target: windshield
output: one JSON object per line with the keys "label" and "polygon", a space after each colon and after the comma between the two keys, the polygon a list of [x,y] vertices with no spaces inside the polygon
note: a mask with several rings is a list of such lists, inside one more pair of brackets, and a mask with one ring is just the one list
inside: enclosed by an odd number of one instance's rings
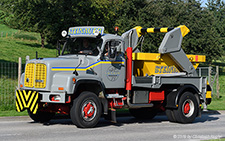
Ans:
{"label": "windshield", "polygon": [[102,43],[102,39],[94,38],[70,38],[72,39],[68,39],[65,43],[63,47],[62,54],[60,55],[65,55],[80,54],[84,54],[97,56],[99,54],[99,50],[101,47]]}

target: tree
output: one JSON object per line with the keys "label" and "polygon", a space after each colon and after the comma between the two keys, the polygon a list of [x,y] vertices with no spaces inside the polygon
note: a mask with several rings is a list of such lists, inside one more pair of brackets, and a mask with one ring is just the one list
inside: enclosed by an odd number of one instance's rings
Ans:
{"label": "tree", "polygon": [[[191,32],[187,35],[184,38],[182,46],[186,53],[193,54],[205,54],[207,57],[207,61],[212,62],[213,59],[218,59],[223,53],[221,44],[219,43],[220,39],[220,36],[215,28],[211,26],[215,24],[215,18],[212,13],[206,9],[202,8],[200,2],[195,0],[153,0],[139,3],[139,0],[128,1],[135,5],[132,10],[132,4],[126,8],[124,8],[122,14],[117,22],[123,27],[120,28],[128,29],[132,28],[138,25],[144,27],[176,27],[180,25],[185,25],[189,28]],[[143,50],[146,52],[158,52],[158,48],[162,40],[164,34],[159,33],[157,34],[151,34],[145,35],[145,40],[143,46]],[[138,2],[140,7],[138,8],[134,7],[138,4],[134,2]],[[129,13],[136,13],[131,15],[130,18]]]}
{"label": "tree", "polygon": [[214,24],[213,26],[217,31],[220,36],[220,41],[219,39],[220,44],[224,47],[222,48],[225,49],[225,34],[224,29],[225,31],[225,5],[224,1],[220,0],[208,0],[207,4],[206,2],[207,8],[207,9],[213,13],[214,19]]}
{"label": "tree", "polygon": [[[39,32],[42,38],[42,44],[46,36],[47,43],[56,44],[56,41],[61,38],[61,31],[66,30],[70,27],[77,26],[93,25],[98,26],[105,26],[105,32],[113,33],[113,27],[118,26],[120,27],[119,34],[120,34],[136,26],[149,27],[176,27],[180,25],[185,25],[192,31],[184,38],[182,46],[186,53],[199,54],[205,54],[207,57],[207,61],[211,62],[223,55],[222,47],[223,48],[225,33],[222,31],[225,29],[224,18],[224,3],[220,0],[209,0],[208,8],[202,8],[199,0],[122,0],[63,0],[65,1],[57,0],[36,0],[32,1],[26,0],[9,0],[10,4],[7,5],[14,15],[14,20],[10,21],[11,26],[24,30]],[[143,51],[148,52],[158,52],[158,48],[163,38],[164,34],[149,34],[145,36],[145,40],[143,46]]]}
{"label": "tree", "polygon": [[16,0],[11,2],[12,11],[14,16],[12,20],[10,21],[11,25],[12,26],[18,29],[24,30],[27,31],[37,32],[40,33],[41,39],[42,48],[44,48],[44,46],[45,34],[46,34],[49,21],[51,14],[49,11],[49,1],[47,0],[36,0],[32,1],[28,0]]}
{"label": "tree", "polygon": [[116,10],[118,3],[121,3],[121,1],[117,1],[111,0],[113,1],[103,0],[78,0],[80,1],[69,0],[63,1],[59,0],[55,0],[53,1],[51,6],[53,15],[55,14],[59,16],[51,16],[56,18],[50,20],[55,22],[52,22],[48,29],[47,40],[50,43],[55,44],[57,40],[61,38],[61,34],[60,34],[62,30],[66,30],[70,27],[77,26],[83,26],[87,25],[92,26],[104,26],[105,28],[105,32],[112,32],[113,28],[115,24],[115,20]]}

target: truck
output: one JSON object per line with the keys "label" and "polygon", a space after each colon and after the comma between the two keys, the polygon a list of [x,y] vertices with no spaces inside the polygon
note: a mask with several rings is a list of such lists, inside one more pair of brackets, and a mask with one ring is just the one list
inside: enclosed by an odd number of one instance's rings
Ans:
{"label": "truck", "polygon": [[[31,119],[37,122],[48,122],[56,113],[69,115],[72,121],[78,128],[88,128],[95,127],[102,116],[111,121],[116,123],[116,109],[129,109],[130,114],[138,119],[152,119],[160,112],[165,112],[170,122],[185,123],[192,123],[196,117],[201,117],[201,108],[203,104],[210,104],[211,100],[211,89],[207,82],[206,77],[199,77],[196,69],[201,62],[205,62],[206,59],[204,55],[186,55],[181,46],[183,38],[190,31],[184,24],[174,28],[169,27],[155,28],[143,28],[138,26],[127,31],[120,36],[117,33],[113,34],[105,34],[103,26],[88,26],[70,27],[67,34],[65,30],[61,33],[64,39],[61,49],[59,44],[58,51],[59,55],[55,58],[39,58],[37,54],[35,59],[26,60],[25,72],[21,75],[20,86],[16,91],[16,108],[18,112],[27,110]],[[156,32],[165,34],[163,39],[158,49],[158,53],[146,53],[140,52],[145,34],[158,33]]]}

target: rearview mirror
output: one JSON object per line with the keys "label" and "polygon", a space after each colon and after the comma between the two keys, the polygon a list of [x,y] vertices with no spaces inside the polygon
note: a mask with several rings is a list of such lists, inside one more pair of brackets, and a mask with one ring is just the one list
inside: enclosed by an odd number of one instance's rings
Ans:
{"label": "rearview mirror", "polygon": [[113,60],[112,61],[116,60],[117,53],[116,42],[117,41],[111,41],[109,47],[108,52],[108,56],[109,60]]}

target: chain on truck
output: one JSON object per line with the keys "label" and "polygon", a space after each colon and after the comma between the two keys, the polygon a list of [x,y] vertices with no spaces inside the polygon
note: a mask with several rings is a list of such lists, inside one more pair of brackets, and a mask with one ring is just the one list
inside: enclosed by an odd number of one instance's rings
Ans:
{"label": "chain on truck", "polygon": [[[62,32],[65,42],[57,58],[38,58],[26,61],[25,73],[23,73],[19,88],[16,92],[16,106],[18,113],[26,109],[29,115],[34,121],[41,122],[49,121],[56,113],[65,114],[69,114],[73,123],[78,127],[84,128],[93,127],[98,123],[102,114],[107,119],[116,122],[116,109],[127,108],[133,117],[140,119],[152,119],[159,112],[165,111],[169,121],[181,123],[190,123],[194,121],[196,117],[201,116],[201,107],[203,103],[210,104],[211,100],[211,89],[205,77],[199,77],[196,70],[200,62],[205,62],[205,56],[201,55],[186,55],[181,47],[183,37],[190,31],[186,26],[182,25],[175,28],[143,28],[139,26],[129,30],[120,36],[116,34],[104,34],[104,27],[93,26],[71,27],[68,32],[64,31]],[[157,53],[144,53],[139,51],[138,47],[143,41],[145,33],[155,33],[164,31],[165,35],[160,45]]]}

